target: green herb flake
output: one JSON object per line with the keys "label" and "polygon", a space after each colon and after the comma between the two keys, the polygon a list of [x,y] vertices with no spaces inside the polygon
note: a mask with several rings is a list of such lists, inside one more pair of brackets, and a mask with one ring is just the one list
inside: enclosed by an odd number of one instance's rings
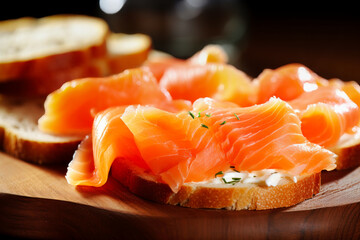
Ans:
{"label": "green herb flake", "polygon": [[222,121],[224,122],[220,123],[220,125],[224,125],[226,122],[227,121]]}
{"label": "green herb flake", "polygon": [[240,178],[233,178],[235,177],[231,178],[235,181],[240,181],[242,179]]}
{"label": "green herb flake", "polygon": [[234,115],[237,119],[238,120],[240,120],[237,114],[235,112]]}
{"label": "green herb flake", "polygon": [[211,114],[210,113],[206,113],[205,116],[207,117],[211,117]]}
{"label": "green herb flake", "polygon": [[209,129],[210,128],[206,125],[205,124],[201,124],[201,128],[202,127]]}
{"label": "green herb flake", "polygon": [[235,166],[230,166],[231,169],[236,172],[240,172],[239,171],[235,169]]}
{"label": "green herb flake", "polygon": [[199,111],[197,117],[200,118],[201,116],[201,111]]}
{"label": "green herb flake", "polygon": [[193,120],[195,118],[194,114],[190,111],[188,111],[189,114],[192,118]]}
{"label": "green herb flake", "polygon": [[230,184],[234,185],[240,181],[242,179],[240,178],[231,178],[234,180],[230,181],[225,181],[227,180],[223,177],[222,179],[225,184]]}
{"label": "green herb flake", "polygon": [[224,172],[220,171],[215,174],[215,178],[219,175],[223,175],[223,173]]}

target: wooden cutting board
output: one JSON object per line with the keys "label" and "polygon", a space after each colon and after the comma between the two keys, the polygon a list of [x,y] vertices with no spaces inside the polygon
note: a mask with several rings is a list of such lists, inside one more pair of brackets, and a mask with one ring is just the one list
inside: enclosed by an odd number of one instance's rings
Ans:
{"label": "wooden cutting board", "polygon": [[106,185],[100,188],[83,187],[78,188],[68,185],[64,177],[66,170],[66,166],[47,167],[30,164],[4,154],[0,152],[0,234],[21,237],[62,239],[70,237],[75,238],[110,238],[133,239],[227,239],[242,238],[251,239],[258,238],[281,239],[317,238],[321,237],[331,239],[355,239],[360,238],[360,168],[342,171],[324,172],[322,178],[322,191],[313,198],[290,208],[261,211],[237,211],[194,209],[163,205],[144,200],[130,193],[116,181],[110,178]]}

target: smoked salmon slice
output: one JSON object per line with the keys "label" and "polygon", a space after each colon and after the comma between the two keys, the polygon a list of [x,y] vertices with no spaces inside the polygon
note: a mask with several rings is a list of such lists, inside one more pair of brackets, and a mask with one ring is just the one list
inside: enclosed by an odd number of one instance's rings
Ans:
{"label": "smoked salmon slice", "polygon": [[160,81],[160,80],[167,69],[176,66],[181,66],[194,64],[197,65],[205,65],[209,63],[221,63],[225,64],[228,60],[228,57],[226,53],[220,46],[216,45],[207,45],[201,50],[193,55],[193,56],[186,60],[176,58],[172,57],[160,58],[155,60],[147,61],[143,67],[148,70],[152,72],[157,80]]}
{"label": "smoked salmon slice", "polygon": [[164,59],[157,61],[150,61],[143,67],[153,73],[160,83],[160,86],[168,90],[173,99],[185,99],[193,102],[199,98],[210,97],[222,101],[231,101],[243,106],[249,106],[255,104],[256,100],[256,89],[254,88],[250,78],[243,72],[230,65],[226,64],[228,57],[222,48],[216,45],[208,45],[187,60],[181,60],[176,58]]}
{"label": "smoked salmon slice", "polygon": [[346,82],[342,81],[339,79],[331,79],[327,82],[326,86],[332,86],[337,88],[340,89],[345,92],[352,101],[360,107],[360,87],[358,83],[354,81],[350,81]]}
{"label": "smoked salmon slice", "polygon": [[171,95],[174,99],[185,99],[193,102],[199,98],[210,97],[222,101],[230,101],[236,103],[241,106],[249,106],[254,104],[256,100],[256,90],[253,86],[250,79],[246,74],[232,66],[223,64],[215,64],[197,65],[194,64],[190,65],[180,65],[174,66],[166,70],[160,81],[160,86],[168,90]]}
{"label": "smoked salmon slice", "polygon": [[142,68],[148,71],[152,72],[152,73],[157,80],[157,81],[161,81],[160,80],[167,69],[173,66],[182,65],[187,64],[185,60],[171,57],[172,58],[162,58],[157,60],[149,61],[145,64],[144,65]]}
{"label": "smoked salmon slice", "polygon": [[274,96],[289,102],[299,116],[302,122],[301,126],[304,136],[312,142],[327,148],[334,147],[344,133],[352,133],[352,129],[359,124],[360,116],[360,86],[355,82],[344,82],[338,79],[327,80],[319,76],[303,65],[299,64],[289,64],[280,67],[274,70],[266,69],[254,80],[254,87],[258,88],[257,99],[257,103],[262,103]]}
{"label": "smoked salmon slice", "polygon": [[189,62],[193,64],[197,64],[204,65],[211,63],[220,63],[224,64],[228,62],[228,56],[224,50],[220,46],[211,44],[206,46],[201,50],[188,59],[186,60]]}
{"label": "smoked salmon slice", "polygon": [[[229,170],[231,165],[240,171],[252,171],[266,169],[280,169],[294,175],[310,174],[335,168],[334,154],[316,144],[310,143],[302,134],[299,119],[288,103],[276,98],[272,98],[266,103],[249,107],[240,107],[233,103],[222,102],[207,98],[195,100],[192,110],[174,113],[149,106],[128,106],[125,111],[118,108],[111,108],[97,114],[94,123],[91,145],[89,138],[81,144],[69,166],[66,178],[70,184],[75,185],[101,186],[106,182],[111,166],[115,159],[119,160],[124,159],[129,160],[151,172],[157,176],[176,193],[185,182],[204,181],[214,178],[217,172]],[[93,158],[88,156],[93,150]]]}
{"label": "smoked salmon slice", "polygon": [[103,78],[87,78],[75,80],[66,83],[59,89],[49,95],[44,103],[45,113],[39,120],[39,128],[43,131],[55,134],[87,134],[91,132],[94,115],[98,112],[114,106],[126,106],[134,104],[148,105],[152,105],[162,109],[173,111],[189,107],[186,101],[180,101],[174,102],[168,92],[159,86],[152,73],[140,68],[127,70],[119,74]]}
{"label": "smoked salmon slice", "polygon": [[[333,86],[326,87],[322,87],[310,92],[305,92],[295,99],[288,102],[298,114],[301,120],[301,128],[304,135],[310,141],[327,148],[336,145],[342,135],[347,132],[351,132],[352,128],[358,125],[360,118],[360,110],[358,105],[353,102],[345,92],[340,89]],[[346,85],[348,89],[347,91],[352,93],[353,98],[356,92],[352,92],[355,88],[356,85]],[[360,93],[354,98],[359,99],[360,97]]]}
{"label": "smoked salmon slice", "polygon": [[273,70],[271,69],[265,69],[254,81],[254,82],[258,89],[258,103],[264,103],[269,99],[274,96],[286,101],[292,100],[296,98],[302,94],[302,93],[312,91],[318,88],[319,83],[325,80],[319,76],[312,71],[308,68],[301,64],[294,63],[285,65]]}
{"label": "smoked salmon slice", "polygon": [[101,186],[106,182],[112,162],[108,159],[114,159],[118,156],[128,159],[138,166],[146,169],[147,165],[143,161],[134,141],[133,135],[126,126],[119,116],[125,111],[120,107],[116,107],[114,108],[110,108],[99,114],[97,116],[94,121],[94,126],[92,134],[86,136],[79,146],[74,156],[74,160],[70,162],[66,176],[68,182],[73,185],[80,185]]}

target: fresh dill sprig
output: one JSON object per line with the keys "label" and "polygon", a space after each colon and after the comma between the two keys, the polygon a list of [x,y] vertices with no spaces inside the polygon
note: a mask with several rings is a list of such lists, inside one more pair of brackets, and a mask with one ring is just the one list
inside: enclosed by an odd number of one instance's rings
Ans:
{"label": "fresh dill sprig", "polygon": [[230,166],[231,169],[235,172],[239,172],[239,171],[235,169],[235,166]]}
{"label": "fresh dill sprig", "polygon": [[226,122],[227,121],[222,121],[224,122],[220,123],[220,125],[224,125]]}
{"label": "fresh dill sprig", "polygon": [[215,174],[215,178],[219,175],[223,175],[223,173],[224,172],[220,171]]}
{"label": "fresh dill sprig", "polygon": [[188,111],[189,114],[192,118],[193,120],[195,118],[194,114],[190,111]]}
{"label": "fresh dill sprig", "polygon": [[235,112],[234,114],[238,121],[239,120],[240,120],[237,114]]}
{"label": "fresh dill sprig", "polygon": [[233,179],[232,177],[233,181],[240,181],[241,179],[242,178],[237,178],[233,177]]}
{"label": "fresh dill sprig", "polygon": [[206,125],[202,123],[201,126],[202,127],[209,129],[210,128]]}
{"label": "fresh dill sprig", "polygon": [[230,184],[234,185],[239,182],[240,182],[241,178],[234,178],[233,176],[232,181],[225,181],[227,180],[223,177],[222,179],[225,184]]}
{"label": "fresh dill sprig", "polygon": [[206,113],[205,116],[207,117],[211,117],[211,114],[210,113]]}

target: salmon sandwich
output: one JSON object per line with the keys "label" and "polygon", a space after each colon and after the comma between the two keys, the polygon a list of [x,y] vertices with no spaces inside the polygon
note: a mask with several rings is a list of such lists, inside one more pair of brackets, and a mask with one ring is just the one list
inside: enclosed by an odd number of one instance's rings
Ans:
{"label": "salmon sandwich", "polygon": [[[209,208],[239,210],[243,209],[256,210],[271,209],[292,206],[312,197],[320,191],[321,181],[321,172],[360,166],[359,154],[360,88],[356,82],[345,82],[338,79],[324,79],[302,64],[290,64],[274,69],[265,69],[259,76],[252,78],[242,71],[227,63],[227,55],[220,46],[208,45],[188,59],[179,59],[163,54],[148,57],[150,41],[136,34],[140,46],[129,53],[119,49],[118,44],[111,42],[111,51],[127,55],[120,58],[104,53],[108,69],[118,69],[116,74],[81,77],[66,80],[62,85],[47,96],[45,102],[36,103],[44,111],[38,111],[32,120],[32,130],[57,139],[61,144],[55,145],[46,140],[41,142],[41,146],[52,146],[60,152],[66,152],[62,159],[68,166],[66,177],[68,183],[74,186],[102,187],[110,177],[116,179],[136,195],[156,202],[194,208]],[[132,37],[114,34],[112,40],[134,41]],[[0,111],[6,117],[14,115],[14,111]],[[33,111],[24,105],[23,116]],[[24,121],[18,121],[15,128],[21,130]],[[17,132],[11,136],[13,140],[21,134]],[[41,140],[35,140],[26,146],[32,146]],[[5,146],[14,146],[11,140]],[[38,156],[48,147],[42,147]],[[18,149],[12,152],[24,152]]]}
{"label": "salmon sandwich", "polygon": [[[360,97],[357,84],[353,82],[346,83],[339,80],[325,80],[301,64],[290,64],[274,70],[266,70],[255,79],[225,63],[225,54],[218,46],[208,46],[187,60],[164,58],[147,62],[141,68],[129,69],[120,74],[100,79],[81,79],[70,82],[48,96],[45,105],[45,113],[39,121],[39,126],[42,131],[59,134],[63,133],[70,134],[81,133],[86,135],[69,165],[66,179],[73,186],[81,185],[99,187],[105,184],[110,175],[141,197],[162,203],[198,208],[253,209],[269,209],[291,206],[311,197],[320,191],[321,172],[332,170],[354,156],[350,154],[336,155],[334,149],[341,149],[345,138],[356,140],[360,112],[357,101]],[[78,103],[66,108],[71,99],[79,99]],[[358,146],[354,143],[350,148]]]}

